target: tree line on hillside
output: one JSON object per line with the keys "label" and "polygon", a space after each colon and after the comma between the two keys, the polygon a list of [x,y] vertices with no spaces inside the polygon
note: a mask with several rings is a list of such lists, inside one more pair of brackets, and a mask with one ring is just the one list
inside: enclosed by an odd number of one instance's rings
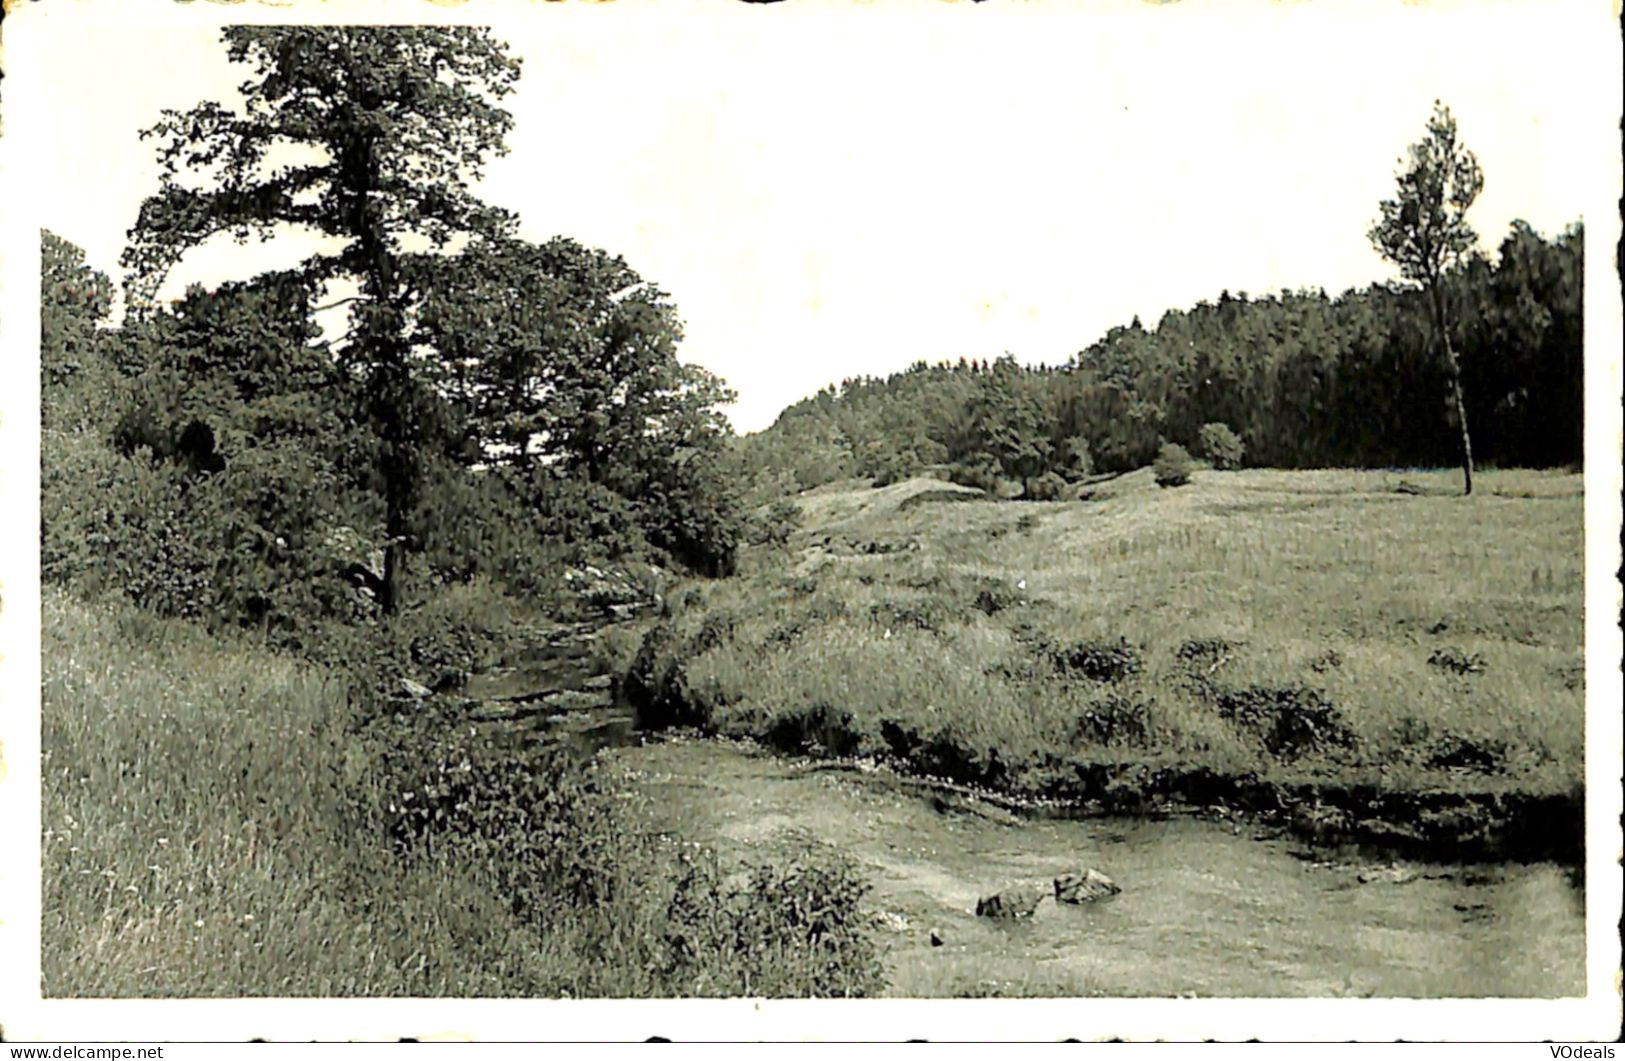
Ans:
{"label": "tree line on hillside", "polygon": [[[239,110],[206,101],[155,126],[163,183],[143,205],[122,262],[129,272],[124,319],[112,325],[113,285],[67,241],[42,233],[43,575],[49,580],[128,597],[156,611],[295,632],[310,617],[351,621],[398,612],[405,596],[482,577],[516,598],[543,595],[567,564],[585,558],[640,558],[715,575],[729,572],[745,523],[728,468],[732,433],[719,408],[733,397],[720,379],[676,359],[682,328],[672,301],[616,256],[560,237],[538,245],[518,237],[516,218],[473,197],[469,184],[512,124],[497,102],[511,90],[519,66],[485,30],[234,26],[223,33],[231,59],[251,69]],[[292,267],[158,300],[165,278],[186,252],[219,235],[264,238],[293,227],[324,234],[329,248]],[[344,334],[326,340],[321,314],[343,314]]]}
{"label": "tree line on hillside", "polygon": [[[1432,343],[1435,314],[1428,291],[1378,283],[1334,298],[1319,290],[1253,297],[1228,292],[1185,310],[1171,310],[1151,329],[1138,320],[1115,328],[1061,366],[1027,368],[1010,357],[919,363],[889,377],[848,379],[786,409],[771,428],[741,441],[754,490],[760,497],[859,475],[885,484],[935,466],[949,465],[956,479],[981,486],[998,477],[1031,487],[1047,475],[1069,480],[1143,467],[1167,441],[1211,457],[1218,424],[1238,441],[1247,465],[1288,468],[1437,466],[1460,463],[1461,435],[1449,365]],[[1513,223],[1494,260],[1473,254],[1441,279],[1452,351],[1459,362],[1464,403],[1478,460],[1501,466],[1564,466],[1583,459],[1582,227],[1577,224],[1549,240],[1521,221]]]}

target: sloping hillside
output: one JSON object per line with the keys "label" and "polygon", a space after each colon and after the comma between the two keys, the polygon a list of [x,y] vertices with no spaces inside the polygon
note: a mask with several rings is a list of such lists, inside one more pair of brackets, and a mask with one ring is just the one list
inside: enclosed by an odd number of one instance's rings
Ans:
{"label": "sloping hillside", "polygon": [[629,678],[651,717],[766,739],[789,750],[885,758],[912,770],[1024,794],[1134,806],[1146,799],[1334,806],[1329,830],[1414,843],[1577,845],[1583,753],[1582,479],[1561,473],[1494,472],[1471,499],[1453,494],[1451,472],[1202,472],[1186,487],[1161,490],[1142,472],[1101,483],[1092,501],[908,503],[946,488],[930,480],[909,480],[881,490],[827,489],[801,497],[805,522],[781,560],[744,579],[697,586],[675,596],[670,620],[655,632]]}

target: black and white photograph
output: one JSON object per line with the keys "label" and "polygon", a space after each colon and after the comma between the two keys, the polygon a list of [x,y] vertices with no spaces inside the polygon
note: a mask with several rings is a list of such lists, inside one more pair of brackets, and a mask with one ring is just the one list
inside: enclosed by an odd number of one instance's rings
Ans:
{"label": "black and white photograph", "polygon": [[[454,1028],[470,1039],[1613,1039],[1620,1025],[1620,13],[1610,2],[866,0],[211,4],[45,0],[6,5],[0,109],[4,188],[3,421],[4,872],[0,885],[6,1039],[416,1038]],[[350,1023],[340,1000],[384,1000]],[[546,1003],[476,1011],[470,999]]]}

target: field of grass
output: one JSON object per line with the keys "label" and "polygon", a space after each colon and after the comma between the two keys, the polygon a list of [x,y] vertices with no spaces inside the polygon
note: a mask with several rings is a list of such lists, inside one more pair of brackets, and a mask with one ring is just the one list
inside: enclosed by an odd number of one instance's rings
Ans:
{"label": "field of grass", "polygon": [[983,501],[938,480],[915,479],[882,489],[825,487],[799,499],[804,521],[788,547],[749,557],[744,578],[691,587],[668,598],[669,616],[631,666],[626,684],[651,722],[689,724],[816,754],[874,756],[922,772],[1011,792],[1131,810],[1158,803],[1230,803],[1286,813],[1311,833],[1443,850],[1578,853],[1583,772],[1583,478],[1562,472],[1486,471],[1465,499],[1455,471],[1199,471],[1189,486],[1160,490],[1145,470],[1094,484],[1089,500],[1051,503]]}
{"label": "field of grass", "polygon": [[602,787],[591,765],[562,757],[541,760],[496,738],[479,741],[453,712],[374,713],[351,707],[345,676],[120,606],[89,605],[52,591],[43,610],[43,989],[54,997],[838,995],[877,989],[881,969],[857,910],[864,886],[840,857],[816,849],[772,867],[723,866],[704,850],[629,830],[635,805]]}

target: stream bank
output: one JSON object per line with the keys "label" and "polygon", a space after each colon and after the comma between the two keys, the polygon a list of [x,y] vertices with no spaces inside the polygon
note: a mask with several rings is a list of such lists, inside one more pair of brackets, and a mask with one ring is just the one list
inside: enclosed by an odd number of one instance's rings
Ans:
{"label": "stream bank", "polygon": [[[936,799],[885,770],[831,770],[813,760],[788,758],[748,743],[679,737],[605,749],[600,756],[619,784],[642,795],[652,826],[715,847],[726,856],[761,859],[811,843],[831,845],[862,865],[874,888],[869,899],[876,928],[887,944],[891,994],[901,997],[953,995],[1102,996],[1564,996],[1584,992],[1584,894],[1571,873],[1553,863],[1471,865],[1389,860],[1306,847],[1287,833],[1262,831],[1249,821],[1107,816],[1078,820],[1003,815]],[[974,916],[977,900],[1016,883],[1038,884],[1085,867],[1103,870],[1124,889],[1110,900],[1074,908],[1043,900],[1032,918],[998,922]]]}
{"label": "stream bank", "polygon": [[[1552,997],[1584,992],[1584,887],[1576,872],[1524,842],[1517,860],[1491,860],[1491,844],[1430,847],[1427,835],[1378,834],[1370,822],[1395,812],[1380,793],[1279,786],[1200,773],[1078,773],[1096,787],[1092,799],[1026,795],[965,781],[920,776],[908,763],[792,754],[795,750],[682,729],[646,730],[597,648],[600,628],[581,623],[511,654],[503,668],[473,678],[463,692],[472,719],[540,743],[561,743],[596,759],[649,831],[714,848],[726,862],[775,863],[811,846],[832,848],[855,862],[872,889],[865,904],[886,959],[891,996],[1211,996]],[[1086,869],[1103,870],[1124,889],[1120,895],[1078,908],[1042,900],[1033,917],[1001,922],[975,916],[978,900],[1017,884],[1045,888],[1053,877]],[[1416,818],[1451,807],[1449,795],[1402,805]],[[1337,799],[1372,813],[1368,818],[1337,817]]]}

